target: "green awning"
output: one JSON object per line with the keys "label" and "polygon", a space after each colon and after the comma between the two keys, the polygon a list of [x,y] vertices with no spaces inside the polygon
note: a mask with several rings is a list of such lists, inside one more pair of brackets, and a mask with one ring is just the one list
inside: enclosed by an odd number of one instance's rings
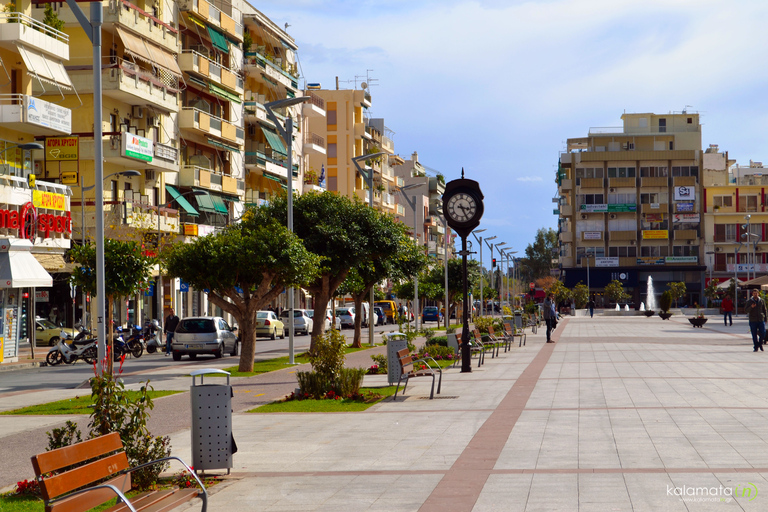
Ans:
{"label": "green awning", "polygon": [[210,144],[220,149],[228,150],[234,152],[240,152],[240,149],[238,147],[230,145],[214,139],[208,138],[207,141]]}
{"label": "green awning", "polygon": [[217,195],[211,194],[211,198],[213,202],[215,208],[217,212],[228,216],[228,210],[222,198]]}
{"label": "green awning", "polygon": [[284,184],[286,179],[269,174],[263,173],[263,177],[264,177],[277,182],[281,184]]}
{"label": "green awning", "polygon": [[175,187],[171,185],[165,185],[166,190],[188,215],[198,217],[199,213]]}
{"label": "green awning", "polygon": [[228,44],[226,37],[217,31],[208,26],[206,26],[208,33],[214,47],[224,53],[229,53]]}
{"label": "green awning", "polygon": [[263,127],[261,127],[264,134],[270,147],[275,151],[283,155],[287,156],[287,152],[285,146],[282,141],[280,136],[276,133],[269,130]]}
{"label": "green awning", "polygon": [[188,75],[186,78],[187,81],[196,85],[204,89],[208,89],[208,83],[203,80]]}
{"label": "green awning", "polygon": [[195,195],[196,200],[198,209],[202,211],[213,213],[218,213],[216,209],[210,194],[204,190],[199,190],[204,193],[200,195]]}
{"label": "green awning", "polygon": [[239,105],[242,103],[242,99],[236,94],[230,92],[225,89],[218,86],[212,83],[208,83],[209,91],[213,94],[222,98],[228,101],[235,103]]}
{"label": "green awning", "polygon": [[263,80],[272,85],[276,87],[280,85],[263,73],[261,75]]}

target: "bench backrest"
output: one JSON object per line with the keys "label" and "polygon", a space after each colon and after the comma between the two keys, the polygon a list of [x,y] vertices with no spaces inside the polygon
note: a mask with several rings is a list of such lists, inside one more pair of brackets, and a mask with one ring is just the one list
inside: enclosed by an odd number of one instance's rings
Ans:
{"label": "bench backrest", "polygon": [[[123,449],[123,445],[118,433],[113,433],[41,454],[32,457],[32,464],[37,477],[53,472],[53,476],[40,480],[41,495],[47,501],[108,477],[129,467],[128,459]],[[46,512],[81,510],[87,510],[99,505],[116,496],[114,492],[108,489],[99,489],[58,502],[46,507]],[[107,482],[125,492],[131,489],[130,474],[125,474]],[[72,468],[72,466],[84,463],[86,461],[92,462]]]}
{"label": "bench backrest", "polygon": [[397,352],[401,367],[401,375],[405,375],[409,373],[413,372],[413,358],[410,354],[409,349],[405,348]]}
{"label": "bench backrest", "polygon": [[495,331],[492,325],[488,327],[488,332],[490,336],[495,338]]}
{"label": "bench backrest", "polygon": [[473,336],[475,341],[482,341],[482,335],[478,329],[476,328],[475,327],[472,331]]}

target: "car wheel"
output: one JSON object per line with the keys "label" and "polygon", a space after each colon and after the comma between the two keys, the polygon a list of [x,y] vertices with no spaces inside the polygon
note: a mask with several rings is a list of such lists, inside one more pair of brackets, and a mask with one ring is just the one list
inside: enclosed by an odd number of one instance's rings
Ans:
{"label": "car wheel", "polygon": [[178,352],[173,352],[172,355],[174,361],[180,361],[182,356],[182,354]]}
{"label": "car wheel", "polygon": [[56,345],[60,340],[60,338],[56,336],[53,337],[49,339],[49,346],[52,347]]}
{"label": "car wheel", "polygon": [[272,332],[270,336],[271,339],[274,340],[277,338],[276,331],[276,327]]}
{"label": "car wheel", "polygon": [[286,334],[284,330],[282,332],[281,339],[285,339],[286,338]]}
{"label": "car wheel", "polygon": [[238,354],[238,345],[237,341],[234,341],[233,346],[232,352],[230,352],[229,356],[237,356]]}
{"label": "car wheel", "polygon": [[197,354],[193,353],[190,353],[189,356],[190,360],[196,360],[197,358]]}
{"label": "car wheel", "polygon": [[223,344],[220,344],[218,348],[214,353],[215,358],[222,358],[224,349]]}

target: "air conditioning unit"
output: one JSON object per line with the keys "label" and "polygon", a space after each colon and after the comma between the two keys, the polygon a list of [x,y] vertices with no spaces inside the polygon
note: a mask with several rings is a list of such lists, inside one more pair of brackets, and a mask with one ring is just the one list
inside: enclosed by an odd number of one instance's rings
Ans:
{"label": "air conditioning unit", "polygon": [[586,220],[588,218],[587,214],[581,214],[581,218],[582,220]]}
{"label": "air conditioning unit", "polygon": [[687,243],[687,245],[692,245],[696,242],[693,240],[688,240]]}
{"label": "air conditioning unit", "polygon": [[609,192],[613,193],[616,192],[616,188],[609,188]]}
{"label": "air conditioning unit", "polygon": [[721,247],[716,247],[715,250],[717,252],[722,252],[723,250],[723,248]]}
{"label": "air conditioning unit", "polygon": [[160,124],[160,120],[158,116],[152,116],[147,118],[147,127],[151,126],[158,127]]}
{"label": "air conditioning unit", "polygon": [[132,118],[137,119],[142,119],[144,116],[144,108],[140,106],[132,106]]}
{"label": "air conditioning unit", "polygon": [[111,150],[115,150],[119,149],[120,145],[120,137],[116,135],[112,135],[111,137],[110,135],[110,140]]}
{"label": "air conditioning unit", "polygon": [[610,214],[609,217],[611,219],[616,219],[617,217],[617,215],[615,214]]}
{"label": "air conditioning unit", "polygon": [[636,240],[632,240],[631,242],[630,240],[630,245],[637,245],[637,241]]}
{"label": "air conditioning unit", "polygon": [[145,181],[155,181],[156,179],[156,171],[147,169],[146,171],[145,169]]}
{"label": "air conditioning unit", "polygon": [[628,143],[622,143],[622,149],[627,150],[628,148]]}

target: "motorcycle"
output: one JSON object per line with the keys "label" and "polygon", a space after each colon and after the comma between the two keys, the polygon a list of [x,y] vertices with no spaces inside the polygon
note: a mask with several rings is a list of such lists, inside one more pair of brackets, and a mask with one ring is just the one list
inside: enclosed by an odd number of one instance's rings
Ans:
{"label": "motorcycle", "polygon": [[141,329],[136,326],[130,328],[131,333],[128,337],[125,342],[128,351],[133,357],[138,358],[144,353],[146,343]]}
{"label": "motorcycle", "polygon": [[89,364],[94,364],[97,359],[97,353],[96,340],[92,338],[82,336],[79,340],[74,338],[67,332],[61,331],[60,341],[54,347],[50,349],[46,357],[46,363],[52,367],[62,362],[66,364],[74,364],[78,359],[82,359]]}
{"label": "motorcycle", "polygon": [[156,320],[147,320],[142,331],[146,345],[146,349],[149,354],[152,354],[158,351],[164,349],[164,345],[161,342],[159,337],[160,329],[160,323]]}

